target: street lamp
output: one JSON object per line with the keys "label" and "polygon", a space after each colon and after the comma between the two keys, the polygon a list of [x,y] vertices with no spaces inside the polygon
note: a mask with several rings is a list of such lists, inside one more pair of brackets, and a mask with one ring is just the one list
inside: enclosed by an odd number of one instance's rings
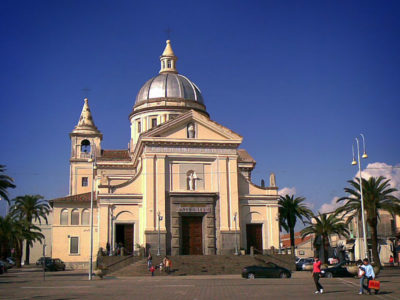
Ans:
{"label": "street lamp", "polygon": [[93,146],[93,152],[90,159],[87,161],[92,164],[92,186],[91,191],[90,212],[90,250],[89,271],[89,280],[92,280],[93,266],[93,215],[93,206],[95,182],[94,183],[95,179],[94,172],[95,174],[95,169],[97,169],[96,162],[95,150]]}
{"label": "street lamp", "polygon": [[238,248],[237,233],[237,212],[234,213],[235,230],[235,253],[233,254],[237,255],[239,254],[238,252]]}
{"label": "street lamp", "polygon": [[161,254],[160,241],[161,243],[160,232],[160,223],[163,218],[161,215],[160,210],[158,213],[158,245],[157,256],[160,256]]}
{"label": "street lamp", "polygon": [[[353,148],[353,158],[352,165],[357,165],[358,163],[359,171],[359,184],[360,186],[361,204],[362,223],[363,229],[364,248],[365,254],[365,258],[369,257],[368,256],[368,251],[366,233],[366,227],[364,209],[363,190],[362,181],[361,166],[360,149],[359,142],[359,138],[357,137],[355,138],[357,146],[358,162],[355,160],[354,151],[354,145]],[[362,158],[366,159],[368,156],[366,153],[365,138],[363,134],[360,134],[362,138],[363,142],[363,153]]]}

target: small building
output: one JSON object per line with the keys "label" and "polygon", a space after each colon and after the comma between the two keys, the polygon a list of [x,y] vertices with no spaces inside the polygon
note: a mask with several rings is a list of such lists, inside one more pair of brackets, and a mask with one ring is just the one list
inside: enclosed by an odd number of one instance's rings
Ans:
{"label": "small building", "polygon": [[[301,238],[301,233],[299,232],[295,232],[295,256],[299,257],[300,258],[306,258],[313,257],[314,255],[314,247],[313,245],[314,237],[310,235],[305,237],[306,238]],[[285,252],[286,253],[291,253],[291,249],[290,234],[282,234],[280,238],[281,240],[281,251]]]}

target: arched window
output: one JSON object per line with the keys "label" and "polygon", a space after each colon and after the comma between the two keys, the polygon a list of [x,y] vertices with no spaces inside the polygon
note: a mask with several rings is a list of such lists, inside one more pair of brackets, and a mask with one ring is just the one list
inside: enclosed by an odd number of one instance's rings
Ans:
{"label": "arched window", "polygon": [[82,212],[82,218],[81,216],[82,220],[81,225],[89,225],[90,218],[90,214],[88,209],[84,209]]}
{"label": "arched window", "polygon": [[191,170],[187,172],[187,190],[191,190],[192,191],[196,190],[196,180],[198,179],[196,173],[192,170]]}
{"label": "arched window", "polygon": [[61,212],[60,217],[60,225],[68,225],[68,211],[67,209],[63,209]]}
{"label": "arched window", "polygon": [[71,225],[79,225],[79,213],[78,209],[74,209],[73,211],[72,209],[71,216]]}
{"label": "arched window", "polygon": [[85,139],[86,140],[82,140],[81,145],[81,152],[88,153],[90,153],[91,149],[91,146],[89,140]]}

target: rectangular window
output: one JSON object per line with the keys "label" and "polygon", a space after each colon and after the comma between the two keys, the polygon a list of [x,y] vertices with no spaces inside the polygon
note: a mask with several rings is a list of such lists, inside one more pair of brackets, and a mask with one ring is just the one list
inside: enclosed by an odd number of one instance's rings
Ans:
{"label": "rectangular window", "polygon": [[169,68],[173,67],[171,65],[171,61],[169,59],[167,62],[168,68]]}
{"label": "rectangular window", "polygon": [[137,124],[137,132],[140,133],[141,133],[141,121],[138,121]]}
{"label": "rectangular window", "polygon": [[82,186],[84,187],[88,186],[88,177],[82,177]]}
{"label": "rectangular window", "polygon": [[157,126],[157,120],[158,119],[154,118],[152,119],[151,120],[151,127],[153,128]]}
{"label": "rectangular window", "polygon": [[79,254],[79,237],[70,237],[70,254]]}
{"label": "rectangular window", "polygon": [[299,253],[299,255],[304,255],[306,253],[304,251],[300,250]]}

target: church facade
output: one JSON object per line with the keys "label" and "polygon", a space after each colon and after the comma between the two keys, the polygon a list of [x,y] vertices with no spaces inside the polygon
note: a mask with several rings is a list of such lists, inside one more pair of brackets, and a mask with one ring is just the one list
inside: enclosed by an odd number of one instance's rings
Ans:
{"label": "church facade", "polygon": [[51,200],[53,208],[52,243],[52,254],[68,263],[77,264],[89,261],[90,245],[90,202],[93,189],[94,257],[100,247],[113,249],[118,245],[123,245],[127,253],[136,253],[140,247],[146,247],[154,256],[158,251],[163,255],[209,255],[233,253],[239,249],[249,250],[251,246],[261,252],[272,247],[279,248],[278,193],[274,174],[270,175],[270,187],[260,187],[251,182],[251,174],[256,162],[245,150],[240,148],[243,139],[240,135],[210,119],[200,89],[186,77],[178,73],[176,65],[177,59],[168,40],[161,58],[161,69],[158,75],[147,81],[138,92],[133,109],[129,116],[131,133],[128,150],[108,150],[102,148],[102,134],[95,125],[88,101],[85,100],[78,124],[70,134],[71,146],[69,196]]}

